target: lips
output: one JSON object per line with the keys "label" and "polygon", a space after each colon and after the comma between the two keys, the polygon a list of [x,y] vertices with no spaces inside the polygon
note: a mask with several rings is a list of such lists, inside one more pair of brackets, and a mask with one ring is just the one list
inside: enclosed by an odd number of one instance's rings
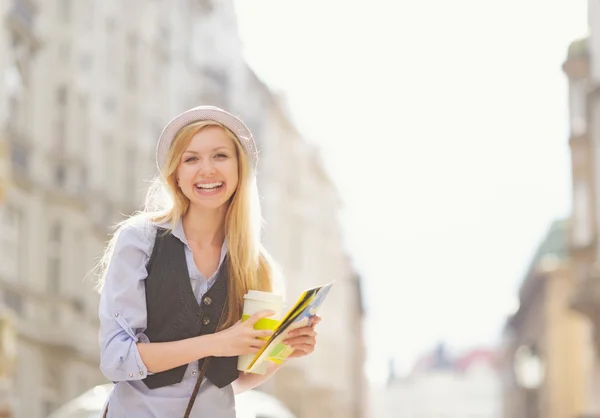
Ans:
{"label": "lips", "polygon": [[200,197],[210,197],[217,196],[226,191],[226,187],[224,182],[218,181],[213,181],[209,182],[205,182],[195,183],[193,189],[195,194]]}
{"label": "lips", "polygon": [[220,189],[223,185],[223,182],[213,182],[209,183],[196,183],[195,185],[196,189],[200,190],[201,191],[212,191]]}

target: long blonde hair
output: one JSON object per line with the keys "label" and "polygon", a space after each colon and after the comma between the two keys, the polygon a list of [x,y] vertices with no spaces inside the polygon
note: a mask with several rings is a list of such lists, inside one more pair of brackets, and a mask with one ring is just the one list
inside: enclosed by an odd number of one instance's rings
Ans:
{"label": "long blonde hair", "polygon": [[225,230],[227,245],[227,263],[229,279],[228,288],[228,304],[225,317],[220,329],[228,328],[241,318],[243,306],[243,296],[250,290],[273,291],[274,262],[260,243],[260,232],[262,220],[260,212],[260,205],[256,181],[249,159],[235,135],[226,127],[214,121],[198,121],[190,124],[181,129],[175,137],[168,153],[166,163],[160,176],[154,179],[148,191],[144,209],[116,226],[117,230],[110,241],[99,264],[98,289],[102,289],[106,269],[110,260],[120,228],[136,219],[141,219],[154,223],[167,223],[174,226],[189,209],[190,202],[177,185],[176,172],[183,153],[191,141],[193,136],[207,127],[216,126],[221,127],[232,140],[235,145],[238,162],[238,183],[237,188],[230,200],[225,220]]}

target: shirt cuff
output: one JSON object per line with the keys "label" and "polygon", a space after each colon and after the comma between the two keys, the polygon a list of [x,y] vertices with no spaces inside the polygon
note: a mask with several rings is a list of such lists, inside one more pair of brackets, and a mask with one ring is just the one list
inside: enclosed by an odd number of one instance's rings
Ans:
{"label": "shirt cuff", "polygon": [[[148,375],[153,375],[153,373],[148,371],[145,365],[142,360],[136,345],[135,354],[137,363],[140,367],[139,368],[139,375],[143,378]],[[150,343],[149,338],[143,333],[138,333],[135,337],[135,343]],[[129,376],[131,377],[131,372]]]}

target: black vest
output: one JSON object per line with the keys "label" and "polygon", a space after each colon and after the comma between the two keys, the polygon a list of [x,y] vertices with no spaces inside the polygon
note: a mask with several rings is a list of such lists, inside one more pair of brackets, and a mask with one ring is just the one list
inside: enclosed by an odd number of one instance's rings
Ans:
{"label": "black vest", "polygon": [[[145,289],[147,309],[147,327],[144,333],[151,342],[171,342],[215,332],[223,310],[227,303],[227,290],[228,284],[227,259],[224,260],[214,284],[203,297],[199,306],[192,289],[185,256],[184,244],[165,229],[158,228],[152,255],[147,265],[148,275],[145,281]],[[211,357],[204,375],[219,388],[225,387],[238,378],[237,357]],[[188,365],[183,365],[175,368],[147,376],[143,381],[149,389],[171,385],[181,382]],[[201,359],[198,366],[201,367],[205,359]]]}

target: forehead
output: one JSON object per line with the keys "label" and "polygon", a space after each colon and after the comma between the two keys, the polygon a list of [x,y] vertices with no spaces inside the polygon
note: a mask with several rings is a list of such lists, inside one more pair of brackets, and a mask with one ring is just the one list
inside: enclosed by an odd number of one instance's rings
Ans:
{"label": "forehead", "polygon": [[224,129],[218,126],[208,126],[193,135],[186,150],[197,150],[209,148],[224,147],[234,149],[233,139],[228,135]]}

